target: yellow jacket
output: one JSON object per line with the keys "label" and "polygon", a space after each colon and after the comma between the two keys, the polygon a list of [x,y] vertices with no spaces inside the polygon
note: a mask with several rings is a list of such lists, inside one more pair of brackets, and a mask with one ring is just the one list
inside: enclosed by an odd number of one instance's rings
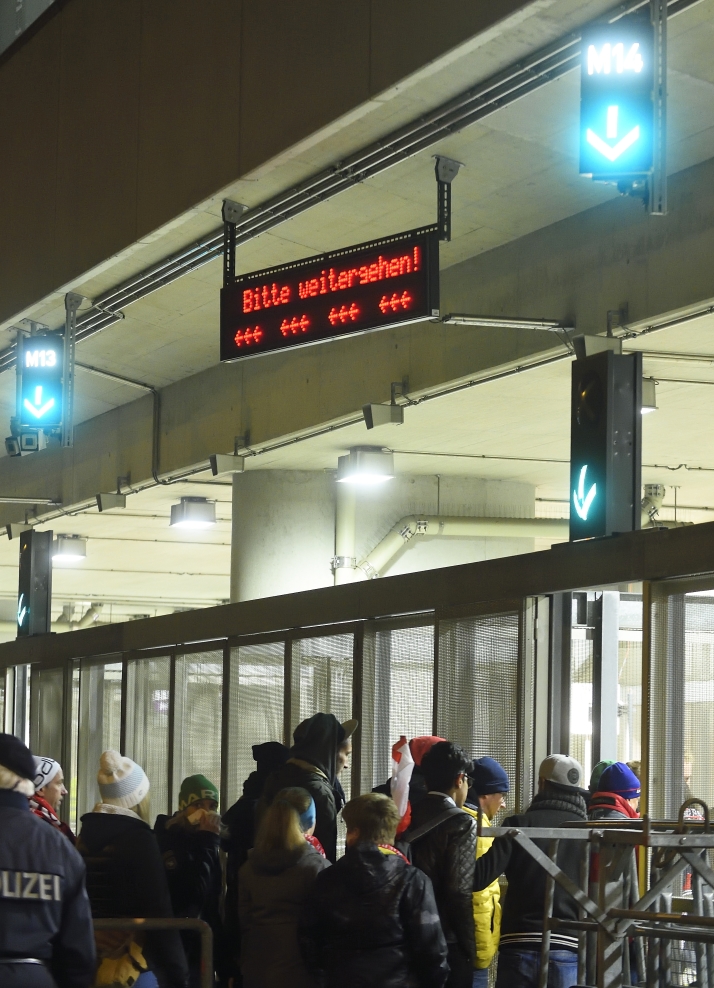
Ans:
{"label": "yellow jacket", "polygon": [[[498,878],[486,888],[473,894],[473,905],[476,953],[474,965],[476,969],[488,968],[498,949],[500,937],[501,916],[500,889]],[[487,852],[493,843],[494,838],[479,837],[476,853],[477,859]],[[478,812],[465,805],[464,810],[477,820]],[[490,822],[487,816],[482,813],[482,827],[490,827]]]}

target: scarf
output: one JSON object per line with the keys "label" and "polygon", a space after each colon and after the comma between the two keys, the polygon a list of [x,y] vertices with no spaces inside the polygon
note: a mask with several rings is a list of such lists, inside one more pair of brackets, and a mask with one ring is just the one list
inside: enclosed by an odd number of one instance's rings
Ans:
{"label": "scarf", "polygon": [[29,799],[29,804],[31,812],[41,819],[53,826],[61,832],[74,844],[75,842],[75,837],[68,825],[59,820],[55,812],[48,802],[42,797],[36,793]]}
{"label": "scarf", "polygon": [[305,838],[306,842],[312,846],[323,858],[326,858],[326,853],[320,841],[313,835],[307,835],[306,833]]}
{"label": "scarf", "polygon": [[632,819],[639,819],[639,812],[632,807],[626,798],[617,793],[605,792],[596,792],[592,797],[590,803],[590,813],[598,809],[603,809],[620,813],[627,818]]}

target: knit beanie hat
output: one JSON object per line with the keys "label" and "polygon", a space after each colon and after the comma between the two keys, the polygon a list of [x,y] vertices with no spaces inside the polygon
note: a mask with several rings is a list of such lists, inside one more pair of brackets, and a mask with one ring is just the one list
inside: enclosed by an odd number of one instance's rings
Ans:
{"label": "knit beanie hat", "polygon": [[618,794],[625,799],[632,799],[640,796],[641,792],[640,780],[625,763],[615,762],[604,770],[599,781],[598,791]]}
{"label": "knit beanie hat", "polygon": [[599,790],[599,785],[601,777],[606,768],[616,763],[614,760],[602,760],[597,763],[593,769],[590,777],[589,790],[592,794]]}
{"label": "knit beanie hat", "polygon": [[192,803],[204,799],[210,799],[219,802],[219,794],[217,788],[204,776],[200,774],[196,774],[186,778],[182,782],[179,794],[179,809],[182,810]]}
{"label": "knit beanie hat", "polygon": [[97,777],[102,802],[124,808],[130,809],[139,804],[149,792],[150,784],[148,779],[142,768],[131,759],[114,750],[107,750],[100,756],[100,768]]}
{"label": "knit beanie hat", "polygon": [[[13,735],[0,732],[0,770],[4,769],[4,772],[0,771],[0,789],[16,789],[26,795],[30,795],[34,786],[35,770],[35,764],[30,751],[20,739]],[[31,785],[24,785],[29,781]]]}
{"label": "knit beanie hat", "polygon": [[473,761],[470,773],[473,782],[472,787],[474,792],[480,796],[501,793],[508,793],[510,789],[508,776],[504,768],[494,759],[487,756]]}
{"label": "knit beanie hat", "polygon": [[43,756],[33,756],[35,767],[34,784],[36,792],[48,785],[57,775],[61,771],[61,767],[59,763],[51,758]]}

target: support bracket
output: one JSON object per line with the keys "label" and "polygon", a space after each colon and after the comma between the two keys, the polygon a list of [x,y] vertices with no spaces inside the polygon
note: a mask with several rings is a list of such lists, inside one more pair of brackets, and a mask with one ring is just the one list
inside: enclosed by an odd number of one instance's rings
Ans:
{"label": "support bracket", "polygon": [[439,239],[447,242],[451,240],[451,184],[463,163],[444,156],[435,155],[435,173],[437,185],[437,220]]}
{"label": "support bracket", "polygon": [[650,181],[648,207],[650,215],[667,215],[667,160],[666,156],[667,130],[667,0],[650,0],[651,16],[654,32],[654,68],[655,72],[654,91],[654,166]]}
{"label": "support bracket", "polygon": [[77,312],[84,297],[72,292],[65,294],[65,321],[62,389],[63,394],[61,446],[66,447],[73,447],[73,415],[74,395]]}
{"label": "support bracket", "polygon": [[235,248],[236,226],[242,216],[247,211],[248,206],[229,199],[224,199],[222,209],[222,216],[224,224],[223,238],[224,242],[224,260],[223,271],[224,277],[223,282],[225,288],[231,285],[235,282]]}

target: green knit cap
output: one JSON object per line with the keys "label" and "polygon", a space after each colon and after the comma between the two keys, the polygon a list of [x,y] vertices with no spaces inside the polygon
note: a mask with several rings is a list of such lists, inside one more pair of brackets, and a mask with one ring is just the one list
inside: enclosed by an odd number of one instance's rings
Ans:
{"label": "green knit cap", "polygon": [[204,799],[211,799],[219,802],[219,794],[217,788],[204,776],[200,774],[196,774],[184,779],[181,785],[179,796],[179,810],[183,810],[192,803]]}

